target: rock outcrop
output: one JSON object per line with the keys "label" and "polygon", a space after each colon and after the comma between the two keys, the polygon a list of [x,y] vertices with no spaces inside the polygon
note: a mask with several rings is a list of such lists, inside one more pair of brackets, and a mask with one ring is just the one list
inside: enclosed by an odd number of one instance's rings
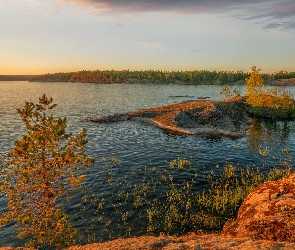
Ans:
{"label": "rock outcrop", "polygon": [[262,239],[266,240],[285,241],[295,242],[295,173],[286,178],[276,181],[266,182],[256,188],[248,195],[238,211],[238,215],[236,220],[227,222],[223,228],[222,235],[226,236],[241,237],[249,237],[255,240]]}
{"label": "rock outcrop", "polygon": [[249,127],[250,123],[249,114],[250,110],[248,105],[246,104],[245,97],[239,97],[221,101],[189,101],[153,108],[141,110],[134,112],[130,112],[123,114],[116,114],[94,118],[88,118],[89,121],[104,123],[132,120],[139,121],[145,121],[149,119],[157,126],[173,133],[192,134],[197,134],[220,135],[237,137],[245,135]]}
{"label": "rock outcrop", "polygon": [[160,236],[156,237],[152,236],[144,236],[136,238],[132,238],[118,239],[103,243],[96,243],[83,246],[74,246],[67,249],[70,250],[140,250],[194,250],[192,249],[201,250],[269,250],[273,250],[277,249],[282,250],[286,250],[295,249],[295,243],[283,242],[278,242],[262,240],[253,241],[248,237],[238,238],[226,237],[216,234],[202,235],[190,234],[190,235],[178,237],[176,236]]}

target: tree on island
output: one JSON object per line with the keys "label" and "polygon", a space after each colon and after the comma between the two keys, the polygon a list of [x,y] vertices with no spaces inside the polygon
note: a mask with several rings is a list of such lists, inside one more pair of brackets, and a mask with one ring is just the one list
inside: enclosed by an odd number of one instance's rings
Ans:
{"label": "tree on island", "polygon": [[4,212],[0,220],[1,225],[9,224],[13,222],[16,226],[20,227],[19,238],[30,238],[27,246],[32,247],[52,246],[59,248],[73,243],[77,237],[78,233],[73,224],[68,221],[68,215],[64,212],[64,208],[59,204],[62,199],[69,201],[77,188],[81,187],[81,183],[84,179],[86,175],[80,175],[79,170],[83,167],[87,168],[92,164],[93,159],[87,156],[84,151],[84,147],[87,142],[85,129],[75,137],[66,132],[66,118],[59,118],[55,119],[52,115],[48,116],[47,111],[52,109],[57,105],[52,103],[52,98],[48,98],[44,95],[39,98],[39,103],[26,102],[23,109],[17,109],[27,129],[27,134],[23,134],[22,139],[15,141],[15,148],[9,153],[10,159],[5,165],[2,171],[0,190],[6,194],[8,201],[8,211]]}
{"label": "tree on island", "polygon": [[252,106],[253,115],[264,118],[279,119],[295,119],[295,103],[292,95],[288,92],[283,89],[275,88],[265,88],[263,81],[264,81],[259,69],[253,65],[251,74],[245,81],[247,96],[246,102]]}

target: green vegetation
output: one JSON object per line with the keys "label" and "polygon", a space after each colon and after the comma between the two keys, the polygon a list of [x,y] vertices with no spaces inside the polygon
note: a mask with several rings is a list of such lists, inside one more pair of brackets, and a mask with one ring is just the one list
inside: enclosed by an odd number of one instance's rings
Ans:
{"label": "green vegetation", "polygon": [[97,70],[92,71],[83,71],[68,73],[63,73],[47,74],[35,77],[30,80],[33,81],[40,81],[83,82],[106,83],[104,84],[119,83],[132,83],[136,82],[145,83],[171,83],[204,84],[211,84],[232,83],[242,80],[242,81],[250,74],[240,71],[236,72],[230,71],[209,71],[205,70],[183,71],[156,71],[152,70],[140,71],[134,71],[124,70],[120,71],[110,70],[103,71]]}
{"label": "green vegetation", "polygon": [[234,88],[232,92],[229,87],[226,85],[225,84],[223,88],[220,93],[220,94],[224,95],[227,98],[231,98],[235,97],[240,96],[241,93],[240,92],[238,89]]}
{"label": "green vegetation", "polygon": [[53,246],[60,248],[66,245],[73,243],[76,239],[78,232],[68,220],[68,215],[64,213],[64,209],[59,205],[60,199],[70,200],[75,189],[80,187],[85,176],[79,174],[78,170],[82,167],[89,167],[93,160],[84,153],[84,147],[87,142],[85,128],[80,134],[75,137],[65,131],[66,127],[66,119],[59,118],[55,119],[51,116],[47,116],[47,112],[57,106],[52,103],[52,98],[48,98],[44,95],[39,98],[39,103],[26,102],[24,108],[17,110],[26,126],[28,133],[23,135],[22,139],[15,141],[15,147],[10,153],[10,159],[5,166],[2,166],[0,188],[1,192],[5,193],[8,199],[8,211],[3,213],[0,222],[3,225],[13,222],[20,228],[19,238],[30,238],[28,245],[29,247]]}
{"label": "green vegetation", "polygon": [[[120,71],[110,70],[102,70],[86,71],[84,70],[76,72],[47,74],[33,77],[29,80],[34,81],[59,82],[79,82],[102,83],[106,84],[117,83],[173,83],[196,84],[219,84],[244,83],[245,78],[251,74],[240,71],[212,71],[204,70],[182,71],[164,71],[156,70],[134,71],[124,70]],[[262,74],[265,83],[280,79],[286,79],[295,78],[295,72],[289,72],[281,70],[281,71],[271,74]]]}
{"label": "green vegetation", "polygon": [[253,116],[258,117],[276,119],[295,119],[295,102],[292,95],[282,89],[274,88],[266,89],[263,83],[263,78],[260,73],[260,69],[253,65],[251,75],[247,78],[245,83],[247,90],[247,103],[252,106]]}

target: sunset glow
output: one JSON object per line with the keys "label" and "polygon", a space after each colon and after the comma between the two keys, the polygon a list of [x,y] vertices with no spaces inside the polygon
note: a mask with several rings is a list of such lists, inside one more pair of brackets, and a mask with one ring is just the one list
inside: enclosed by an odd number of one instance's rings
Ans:
{"label": "sunset glow", "polygon": [[295,71],[294,65],[295,51],[295,5],[293,0],[272,1],[268,0],[259,1],[249,0],[236,1],[232,0],[219,1],[221,0],[192,0],[177,1],[171,0],[147,1],[123,0],[119,1],[95,0],[52,0],[48,1],[36,0],[21,1],[17,0],[5,0],[0,2],[0,30],[1,34],[0,45],[0,74],[43,74],[47,73],[102,69],[159,70],[238,70],[249,71],[252,64],[262,68],[263,72],[271,73],[280,70]]}

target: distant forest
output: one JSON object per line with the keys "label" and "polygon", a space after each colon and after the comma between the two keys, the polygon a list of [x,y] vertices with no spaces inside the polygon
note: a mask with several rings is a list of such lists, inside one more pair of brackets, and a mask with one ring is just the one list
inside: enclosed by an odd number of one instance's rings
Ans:
{"label": "distant forest", "polygon": [[[162,71],[156,70],[136,71],[124,70],[120,71],[112,70],[101,70],[87,71],[83,70],[83,71],[64,73],[63,72],[50,74],[46,74],[35,76],[0,76],[0,80],[23,80],[47,82],[70,82],[93,83],[109,84],[116,83],[170,83],[193,84],[224,84],[239,83],[243,84],[245,80],[251,73],[245,73],[241,71],[211,71],[205,70],[183,71]],[[270,74],[262,74],[265,84],[272,83],[281,79],[292,79],[292,80],[290,85],[295,85],[295,72],[289,72],[283,70]]]}
{"label": "distant forest", "polygon": [[0,75],[0,81],[28,81],[33,78],[37,76],[35,75]]}
{"label": "distant forest", "polygon": [[[77,72],[63,73],[45,74],[31,78],[30,81],[60,82],[103,83],[103,84],[120,83],[172,83],[195,84],[215,84],[244,83],[244,80],[251,74],[240,71],[211,71],[205,70],[183,71],[155,71],[153,70],[139,71],[121,70],[123,71],[108,70],[100,71],[102,70],[87,71],[83,70]],[[262,74],[265,82],[266,83],[272,82],[279,79],[286,79],[295,78],[295,72],[289,72],[281,70],[281,71],[271,74]]]}

